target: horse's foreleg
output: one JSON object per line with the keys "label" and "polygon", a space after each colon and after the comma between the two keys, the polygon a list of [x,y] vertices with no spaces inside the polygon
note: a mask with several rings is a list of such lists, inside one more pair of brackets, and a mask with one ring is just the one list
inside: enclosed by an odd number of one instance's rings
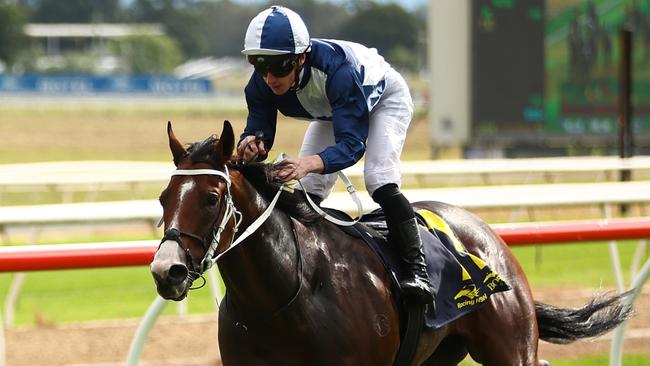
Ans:
{"label": "horse's foreleg", "polygon": [[219,351],[221,358],[222,366],[273,366],[259,357],[251,347],[250,341],[247,338],[247,331],[246,327],[232,321],[229,317],[225,315],[225,310],[219,311],[219,328],[218,333]]}

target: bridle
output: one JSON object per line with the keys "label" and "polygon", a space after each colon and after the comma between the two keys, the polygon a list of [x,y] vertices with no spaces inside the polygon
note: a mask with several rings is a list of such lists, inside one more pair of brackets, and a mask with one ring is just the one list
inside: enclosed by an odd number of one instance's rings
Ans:
{"label": "bridle", "polygon": [[[224,166],[225,172],[214,169],[178,169],[171,173],[172,176],[187,176],[210,175],[219,177],[225,181],[227,188],[223,200],[225,200],[225,211],[218,226],[216,225],[219,215],[212,225],[212,238],[209,236],[203,239],[201,236],[172,227],[165,230],[161,243],[167,240],[175,241],[182,249],[181,236],[187,236],[201,243],[206,250],[205,254],[201,261],[200,268],[195,268],[191,254],[186,249],[190,264],[194,271],[195,275],[192,275],[192,280],[202,276],[202,274],[213,266],[219,258],[235,247],[259,228],[269,217],[281,193],[285,186],[282,185],[267,208],[254,222],[250,224],[242,234],[235,241],[234,239],[242,220],[242,214],[236,208],[232,199],[231,188],[231,181],[227,166]],[[222,233],[228,223],[232,218],[235,221],[230,244],[228,248],[215,257],[214,254],[220,241]]]}
{"label": "bridle", "polygon": [[191,233],[173,227],[165,230],[161,243],[167,240],[171,240],[176,242],[181,246],[181,236],[187,236],[201,243],[206,250],[205,254],[201,261],[200,268],[194,268],[194,262],[190,259],[191,266],[199,276],[212,267],[213,263],[212,258],[220,241],[223,232],[226,226],[231,219],[235,219],[233,238],[241,222],[242,217],[241,213],[237,210],[232,200],[232,195],[230,191],[231,183],[227,166],[224,172],[214,169],[199,169],[189,170],[179,169],[172,172],[171,176],[187,176],[210,175],[219,177],[225,181],[227,189],[223,199],[225,202],[225,210],[221,218],[221,221],[217,226],[218,216],[212,225],[212,235],[204,238],[198,235]]}

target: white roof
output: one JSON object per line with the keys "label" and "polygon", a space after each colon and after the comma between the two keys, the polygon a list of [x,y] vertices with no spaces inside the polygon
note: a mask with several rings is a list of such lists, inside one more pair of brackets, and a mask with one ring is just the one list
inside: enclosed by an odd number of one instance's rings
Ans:
{"label": "white roof", "polygon": [[24,30],[26,34],[31,37],[42,38],[88,37],[102,37],[106,38],[123,37],[133,35],[164,35],[164,29],[161,24],[145,23],[132,24],[116,23],[54,23],[50,24],[38,23],[30,23],[25,25]]}

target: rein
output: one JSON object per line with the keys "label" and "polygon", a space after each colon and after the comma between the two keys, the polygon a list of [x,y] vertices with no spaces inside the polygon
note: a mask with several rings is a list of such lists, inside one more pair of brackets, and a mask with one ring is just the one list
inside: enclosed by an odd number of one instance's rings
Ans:
{"label": "rein", "polygon": [[[337,176],[342,180],[346,187],[346,189],[357,206],[357,218],[351,221],[341,220],[327,213],[316,204],[308,193],[301,180],[299,178],[297,181],[305,195],[307,201],[314,211],[315,211],[322,217],[328,221],[340,226],[353,226],[360,220],[363,214],[363,209],[362,204],[356,192],[357,192],[351,181],[342,171],[338,171]],[[286,153],[282,153],[274,160],[274,164],[278,163],[287,158]],[[282,189],[285,185],[283,184]]]}
{"label": "rein", "polygon": [[342,226],[353,226],[361,219],[363,212],[362,204],[356,193],[357,192],[351,181],[349,179],[342,171],[338,171],[337,174],[338,176],[344,183],[348,192],[357,206],[357,218],[351,221],[341,220],[329,214],[320,208],[312,199],[304,186],[300,180],[298,180],[298,183],[302,189],[305,194],[306,199],[310,205],[320,216],[329,221],[337,225]]}

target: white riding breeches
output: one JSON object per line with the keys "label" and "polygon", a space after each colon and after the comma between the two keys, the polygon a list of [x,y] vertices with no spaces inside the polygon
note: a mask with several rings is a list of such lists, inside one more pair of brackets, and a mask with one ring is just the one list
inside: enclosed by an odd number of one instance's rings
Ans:
{"label": "white riding breeches", "polygon": [[[409,89],[402,76],[392,68],[385,75],[386,88],[380,100],[370,113],[369,118],[369,129],[364,160],[364,181],[366,188],[371,197],[375,190],[384,185],[390,183],[401,184],[400,157],[406,137],[408,127],[411,121],[413,113],[413,104]],[[312,121],[307,128],[299,156],[306,156],[318,154],[326,148],[335,144],[334,132],[332,123],[328,121]],[[301,180],[307,191],[324,198],[330,194],[337,178],[337,174],[322,174],[310,173]]]}

